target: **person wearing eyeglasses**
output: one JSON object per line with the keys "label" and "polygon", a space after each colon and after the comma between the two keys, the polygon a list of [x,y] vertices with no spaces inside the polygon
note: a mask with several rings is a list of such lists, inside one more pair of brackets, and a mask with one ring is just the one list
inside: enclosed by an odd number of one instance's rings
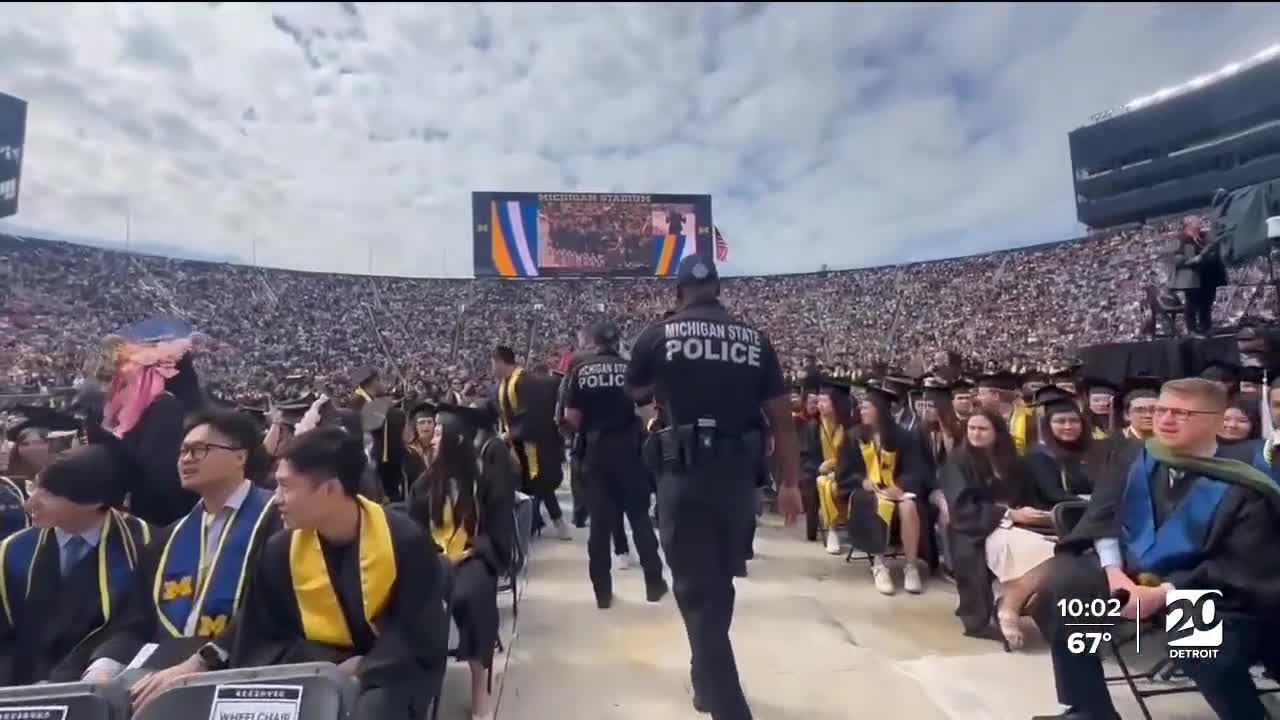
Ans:
{"label": "person wearing eyeglasses", "polygon": [[1217,441],[1229,397],[1222,385],[1203,378],[1186,378],[1164,383],[1154,407],[1154,435],[1120,476],[1099,482],[1083,518],[1063,538],[1031,606],[1031,613],[1050,646],[1059,700],[1068,710],[1045,718],[1108,720],[1118,717],[1097,655],[1070,653],[1071,617],[1063,616],[1059,601],[1124,599],[1123,617],[1147,620],[1165,608],[1172,590],[1217,590],[1216,616],[1222,619],[1222,651],[1215,657],[1173,661],[1193,681],[1220,719],[1260,720],[1268,715],[1258,699],[1249,668],[1256,662],[1275,659],[1276,613],[1280,608],[1280,555],[1273,551],[1280,539],[1280,493],[1261,454],[1248,463],[1233,459]]}
{"label": "person wearing eyeglasses", "polygon": [[200,498],[186,516],[160,531],[144,552],[130,595],[121,613],[106,627],[104,640],[85,672],[84,680],[102,682],[115,678],[149,643],[156,646],[142,662],[143,669],[158,670],[135,685],[132,691],[139,705],[168,686],[174,678],[196,671],[222,668],[229,653],[232,619],[240,607],[247,579],[267,539],[283,526],[270,491],[254,486],[246,477],[246,467],[257,454],[263,453],[260,428],[249,415],[232,411],[204,411],[189,418],[178,456],[178,471],[182,487]]}
{"label": "person wearing eyeglasses", "polygon": [[104,639],[99,630],[118,612],[138,563],[139,553],[151,537],[147,523],[117,510],[125,496],[124,478],[115,472],[110,451],[100,446],[86,446],[64,453],[36,476],[26,505],[33,525],[5,539],[0,548],[0,686],[25,685],[43,681],[70,682],[78,680],[96,646]]}

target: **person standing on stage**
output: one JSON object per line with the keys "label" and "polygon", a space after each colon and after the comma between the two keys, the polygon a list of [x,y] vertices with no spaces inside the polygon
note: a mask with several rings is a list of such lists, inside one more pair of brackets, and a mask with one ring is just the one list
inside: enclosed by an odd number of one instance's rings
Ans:
{"label": "person standing on stage", "polygon": [[749,720],[752,716],[740,683],[729,634],[734,604],[733,574],[745,563],[744,549],[754,511],[754,471],[763,451],[762,407],[773,432],[781,475],[778,504],[789,526],[802,511],[798,443],[791,415],[790,398],[773,345],[762,333],[731,316],[719,300],[720,284],[714,263],[699,254],[682,259],[676,276],[678,312],[650,326],[636,340],[625,378],[634,398],[642,402],[654,397],[668,414],[669,427],[655,434],[645,447],[646,462],[659,473],[660,538],[673,575],[675,596],[690,640],[694,708],[719,720]]}

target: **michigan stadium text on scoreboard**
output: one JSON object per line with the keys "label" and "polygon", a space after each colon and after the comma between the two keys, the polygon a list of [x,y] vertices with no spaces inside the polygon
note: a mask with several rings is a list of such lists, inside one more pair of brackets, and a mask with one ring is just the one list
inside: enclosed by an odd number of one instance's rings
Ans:
{"label": "michigan stadium text on scoreboard", "polygon": [[473,192],[474,273],[476,277],[524,278],[582,276],[666,277],[674,273],[683,257],[696,253],[710,254],[713,243],[712,199],[705,195],[550,192]]}

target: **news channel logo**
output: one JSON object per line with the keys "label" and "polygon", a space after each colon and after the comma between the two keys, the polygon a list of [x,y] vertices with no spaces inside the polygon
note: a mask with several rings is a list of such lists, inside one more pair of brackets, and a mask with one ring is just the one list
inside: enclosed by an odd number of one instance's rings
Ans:
{"label": "news channel logo", "polygon": [[1176,660],[1216,658],[1223,641],[1222,620],[1218,612],[1217,601],[1223,596],[1219,590],[1175,590],[1168,591],[1166,605],[1165,627],[1169,658]]}

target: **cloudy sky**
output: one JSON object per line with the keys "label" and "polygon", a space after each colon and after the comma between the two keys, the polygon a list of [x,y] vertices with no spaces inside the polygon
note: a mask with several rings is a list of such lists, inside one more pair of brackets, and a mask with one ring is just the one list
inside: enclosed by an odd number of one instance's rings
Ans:
{"label": "cloudy sky", "polygon": [[471,274],[470,191],[508,190],[711,193],[716,221],[731,244],[730,273],[787,272],[934,258],[1055,240],[1076,234],[1065,133],[1097,112],[1251,55],[1280,40],[1280,4],[792,5],[568,5],[250,4],[218,3],[59,6],[11,5],[0,19],[0,90],[30,101],[19,225],[123,245],[127,224],[135,248],[202,257],[252,261],[310,270],[364,272],[370,264],[382,274],[467,276]]}

